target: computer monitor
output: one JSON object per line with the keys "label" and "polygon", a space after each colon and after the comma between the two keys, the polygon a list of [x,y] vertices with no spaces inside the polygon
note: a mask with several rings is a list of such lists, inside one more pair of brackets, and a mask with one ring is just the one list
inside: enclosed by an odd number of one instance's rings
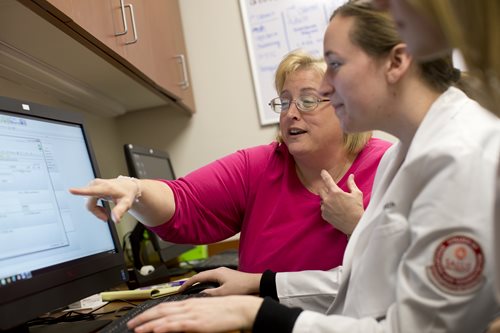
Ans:
{"label": "computer monitor", "polygon": [[[126,160],[130,176],[145,179],[159,179],[172,180],[176,178],[169,155],[165,152],[154,148],[135,145],[136,144],[125,144],[124,148]],[[150,232],[150,235],[154,246],[162,262],[167,263],[176,258],[181,254],[195,247],[189,244],[177,244],[169,242],[163,240],[155,234]],[[134,265],[137,268],[143,264],[140,261],[140,255],[134,250]],[[134,238],[144,230],[141,224],[138,224],[133,232]]]}
{"label": "computer monitor", "polygon": [[124,258],[114,225],[111,221],[103,222],[90,213],[85,206],[85,197],[71,195],[67,188],[84,186],[99,175],[93,152],[80,115],[33,103],[0,97],[0,298],[0,330],[25,329],[26,322],[42,314],[59,308],[127,281],[127,273]]}

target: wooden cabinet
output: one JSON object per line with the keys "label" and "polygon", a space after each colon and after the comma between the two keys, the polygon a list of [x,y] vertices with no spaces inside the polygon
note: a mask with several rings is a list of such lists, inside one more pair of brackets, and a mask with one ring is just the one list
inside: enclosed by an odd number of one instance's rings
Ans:
{"label": "wooden cabinet", "polygon": [[116,35],[124,29],[120,19],[119,6],[114,10],[112,1],[104,0],[87,0],[83,1],[65,0],[34,0],[41,6],[45,8],[69,26],[86,34],[89,39],[94,42],[101,43],[119,55],[124,57],[124,49],[119,47],[119,41]]}
{"label": "wooden cabinet", "polygon": [[[157,78],[160,85],[165,87],[179,97],[182,103],[187,107],[194,110],[195,106],[188,68],[188,61],[184,39],[182,32],[182,23],[180,19],[180,10],[178,0],[154,0],[148,2],[149,9],[157,15],[151,15],[151,28],[154,30],[150,33],[155,36],[157,44],[155,48],[155,66],[158,76]],[[180,33],[164,33],[167,31],[174,31],[180,29]]]}
{"label": "wooden cabinet", "polygon": [[178,0],[36,0],[32,0],[63,22],[70,28],[101,49],[114,59],[122,64],[140,78],[155,88],[163,91],[183,107],[191,112],[195,110],[194,100],[189,76],[187,58],[180,16]]}

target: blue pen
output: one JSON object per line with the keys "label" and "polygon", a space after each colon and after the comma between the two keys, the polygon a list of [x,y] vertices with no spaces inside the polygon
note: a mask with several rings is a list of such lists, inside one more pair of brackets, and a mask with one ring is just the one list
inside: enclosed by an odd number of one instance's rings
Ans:
{"label": "blue pen", "polygon": [[172,287],[179,286],[183,285],[186,280],[177,280],[179,281],[175,281],[169,282],[169,283]]}
{"label": "blue pen", "polygon": [[173,287],[177,287],[183,285],[186,280],[187,279],[182,280],[172,281],[170,282],[158,285],[155,285],[143,287],[137,288],[140,290],[147,290],[160,288]]}

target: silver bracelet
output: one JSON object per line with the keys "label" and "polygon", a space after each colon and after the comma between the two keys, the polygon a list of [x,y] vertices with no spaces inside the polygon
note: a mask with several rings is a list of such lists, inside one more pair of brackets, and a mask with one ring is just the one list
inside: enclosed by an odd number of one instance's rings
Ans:
{"label": "silver bracelet", "polygon": [[135,202],[139,202],[139,199],[142,195],[142,188],[141,188],[139,180],[133,177],[132,177],[120,175],[116,178],[119,180],[120,179],[127,179],[133,181],[137,187],[137,191],[134,198]]}

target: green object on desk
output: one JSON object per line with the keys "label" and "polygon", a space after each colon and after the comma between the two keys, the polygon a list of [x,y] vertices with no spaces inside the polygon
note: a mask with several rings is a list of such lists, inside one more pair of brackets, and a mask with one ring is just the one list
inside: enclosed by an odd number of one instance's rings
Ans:
{"label": "green object on desk", "polygon": [[185,252],[178,257],[178,261],[180,262],[198,260],[202,260],[207,258],[208,256],[208,250],[207,245],[199,245],[192,249],[186,252]]}

